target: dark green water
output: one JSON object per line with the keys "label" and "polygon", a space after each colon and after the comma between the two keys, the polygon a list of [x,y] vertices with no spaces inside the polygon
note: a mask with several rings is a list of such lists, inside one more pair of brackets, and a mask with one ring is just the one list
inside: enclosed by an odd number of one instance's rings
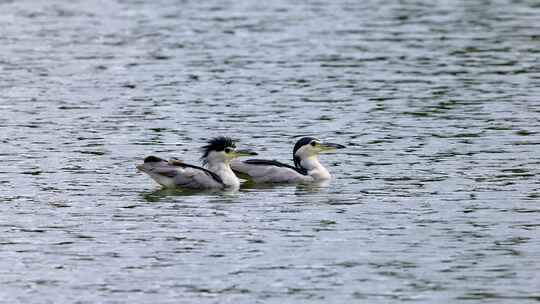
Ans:
{"label": "dark green water", "polygon": [[[533,1],[124,1],[0,1],[0,303],[536,303],[540,302],[540,5]],[[191,195],[161,190],[133,166],[149,153],[198,163],[198,149],[210,136],[229,135],[266,157],[289,162],[296,135],[312,134],[349,147],[321,158],[336,178],[328,188],[284,186],[267,188],[245,188],[233,194],[197,193]]]}

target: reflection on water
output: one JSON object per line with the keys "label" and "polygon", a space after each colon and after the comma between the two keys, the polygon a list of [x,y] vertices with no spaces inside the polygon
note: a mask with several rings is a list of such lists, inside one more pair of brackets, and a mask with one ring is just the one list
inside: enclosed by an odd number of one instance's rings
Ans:
{"label": "reflection on water", "polygon": [[278,191],[285,188],[293,188],[297,189],[299,194],[306,192],[317,192],[327,187],[331,186],[332,182],[331,180],[325,180],[313,183],[302,184],[302,183],[295,184],[285,183],[256,183],[250,180],[244,181],[241,186],[241,190],[246,191],[256,191],[263,192],[269,190],[274,190]]}
{"label": "reflection on water", "polygon": [[[295,2],[285,1],[181,2],[162,0],[150,2],[114,1],[106,2],[0,1],[0,135],[0,196],[3,208],[0,214],[0,296],[8,303],[60,302],[126,302],[249,303],[259,302],[382,303],[410,301],[417,303],[459,302],[478,303],[538,302],[539,265],[539,164],[540,104],[538,19],[540,7],[533,1],[323,1]],[[133,167],[149,154],[198,163],[200,142],[217,135],[230,135],[265,158],[289,162],[296,137],[307,134],[347,145],[347,149],[320,157],[335,178],[329,185],[248,185],[233,193],[163,190]]]}
{"label": "reflection on water", "polygon": [[[160,189],[140,194],[147,202],[159,202],[171,198],[177,197],[179,198],[185,196],[187,197],[192,196],[215,198],[218,198],[226,202],[228,198],[233,198],[237,196],[238,190],[218,190],[214,189],[202,190],[187,189],[173,188],[160,188]],[[156,185],[155,187],[160,187]]]}

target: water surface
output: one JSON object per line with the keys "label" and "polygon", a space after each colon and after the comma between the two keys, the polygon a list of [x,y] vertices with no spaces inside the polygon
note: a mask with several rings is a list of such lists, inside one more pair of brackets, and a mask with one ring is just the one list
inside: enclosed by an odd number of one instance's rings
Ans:
{"label": "water surface", "polygon": [[[534,1],[212,1],[53,1],[0,1],[0,201],[0,298],[7,303],[402,303],[538,303],[540,299],[539,175],[540,113],[540,6]],[[198,148],[212,135],[230,135],[240,140],[239,146],[254,149],[265,157],[289,162],[296,136],[308,134],[344,144],[349,148],[321,157],[335,177],[330,187],[285,186],[245,188],[237,193],[187,193],[163,190],[134,168],[149,153],[198,163]]]}

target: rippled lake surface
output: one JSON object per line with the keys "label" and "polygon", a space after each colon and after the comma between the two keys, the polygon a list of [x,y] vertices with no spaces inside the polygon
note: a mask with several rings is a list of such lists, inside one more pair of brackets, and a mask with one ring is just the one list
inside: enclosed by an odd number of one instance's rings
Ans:
{"label": "rippled lake surface", "polygon": [[[537,1],[126,1],[5,1],[0,1],[0,299],[6,303],[399,303],[540,303],[540,6]],[[135,164],[151,154],[199,163],[199,148],[209,137],[229,134],[262,156],[289,162],[296,136],[312,135],[347,145],[347,149],[321,156],[335,178],[329,187],[288,186],[245,188],[236,193],[186,193],[162,190],[146,176],[135,171]]]}

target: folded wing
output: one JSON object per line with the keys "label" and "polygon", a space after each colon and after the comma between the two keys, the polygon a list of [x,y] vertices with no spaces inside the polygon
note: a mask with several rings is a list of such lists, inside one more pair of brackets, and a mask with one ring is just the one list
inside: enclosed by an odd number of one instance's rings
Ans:
{"label": "folded wing", "polygon": [[137,166],[138,169],[146,173],[159,184],[165,187],[178,187],[192,189],[207,189],[224,188],[225,186],[219,176],[212,172],[204,168],[184,163],[180,161],[176,160],[167,161],[154,156],[150,156],[145,159],[143,164]]}
{"label": "folded wing", "polygon": [[231,167],[235,173],[236,173],[241,177],[245,177],[259,183],[292,183],[308,181],[312,179],[305,171],[283,163],[273,160],[251,159],[242,161],[236,160],[231,163]]}

